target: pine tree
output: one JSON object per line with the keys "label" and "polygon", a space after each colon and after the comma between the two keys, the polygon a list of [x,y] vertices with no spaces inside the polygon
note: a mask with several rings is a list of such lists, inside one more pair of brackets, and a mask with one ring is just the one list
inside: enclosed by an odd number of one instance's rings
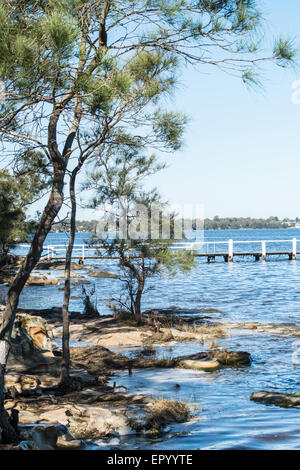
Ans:
{"label": "pine tree", "polygon": [[35,152],[29,151],[19,157],[12,172],[8,170],[0,170],[0,252],[1,262],[5,263],[9,250],[14,247],[17,243],[30,241],[30,234],[36,229],[36,221],[32,219],[27,218],[27,208],[46,193],[49,188],[50,182],[50,174],[47,168],[47,163],[41,152]]}
{"label": "pine tree", "polygon": [[[96,162],[96,168],[100,166],[101,170],[96,170],[90,174],[86,187],[95,191],[93,207],[100,206],[104,211],[104,220],[97,230],[98,234],[94,238],[93,243],[103,245],[100,253],[104,251],[110,255],[117,256],[122,274],[120,278],[125,287],[125,296],[121,295],[118,299],[112,299],[113,310],[116,304],[132,316],[138,325],[143,323],[141,307],[142,296],[150,280],[158,277],[167,272],[173,275],[178,271],[188,272],[194,265],[194,258],[192,253],[188,251],[171,251],[175,240],[175,228],[174,215],[167,220],[167,227],[163,228],[163,220],[166,216],[168,205],[162,201],[156,189],[145,190],[145,181],[150,176],[162,170],[164,166],[155,155],[144,155],[145,148],[126,133],[119,141],[103,146]],[[110,233],[109,228],[120,233],[116,236]],[[101,226],[107,230],[101,232]]]}

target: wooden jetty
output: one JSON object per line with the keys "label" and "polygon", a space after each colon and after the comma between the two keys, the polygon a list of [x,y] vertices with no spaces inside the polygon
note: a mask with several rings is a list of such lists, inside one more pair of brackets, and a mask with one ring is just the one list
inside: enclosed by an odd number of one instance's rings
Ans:
{"label": "wooden jetty", "polygon": [[[195,254],[195,256],[203,256],[207,257],[207,261],[209,262],[216,259],[216,257],[223,257],[225,262],[233,262],[234,257],[253,257],[255,261],[266,261],[267,257],[276,256],[287,256],[289,260],[296,260],[298,254],[300,254],[297,250],[297,239],[293,238],[292,240],[278,240],[250,241],[236,241],[230,240],[227,242],[228,246],[228,251],[224,252],[220,252]],[[243,244],[252,245],[260,244],[260,250],[243,251],[234,251],[234,246]],[[267,244],[271,245],[282,244],[291,244],[291,248],[286,250],[280,249],[267,250]],[[225,242],[214,242],[217,243],[223,244]]]}
{"label": "wooden jetty", "polygon": [[[172,250],[190,250],[196,258],[206,258],[208,263],[214,261],[218,258],[222,258],[226,262],[233,262],[235,258],[243,258],[248,257],[252,258],[256,261],[265,261],[271,257],[285,256],[290,260],[295,260],[300,253],[297,249],[297,245],[300,240],[295,238],[287,240],[250,240],[234,241],[231,239],[227,241],[213,241],[177,242],[172,245]],[[99,252],[104,247],[100,245],[94,246],[90,246],[86,244],[75,244],[72,259],[83,263],[85,260],[100,259],[118,259],[118,256],[108,256]],[[47,245],[44,249],[46,252],[42,259],[53,260],[65,260],[66,245],[61,244],[59,245]],[[139,258],[132,254],[131,258]],[[244,249],[248,247],[251,246],[251,249]],[[24,247],[28,245],[21,245]]]}

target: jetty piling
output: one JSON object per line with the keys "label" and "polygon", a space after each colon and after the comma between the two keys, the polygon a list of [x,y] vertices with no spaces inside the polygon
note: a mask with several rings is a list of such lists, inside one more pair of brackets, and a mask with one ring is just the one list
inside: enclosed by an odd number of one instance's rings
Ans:
{"label": "jetty piling", "polygon": [[262,260],[265,261],[266,261],[266,242],[264,241],[262,241]]}
{"label": "jetty piling", "polygon": [[293,252],[292,259],[295,260],[296,260],[297,254],[297,239],[295,238],[293,238]]}

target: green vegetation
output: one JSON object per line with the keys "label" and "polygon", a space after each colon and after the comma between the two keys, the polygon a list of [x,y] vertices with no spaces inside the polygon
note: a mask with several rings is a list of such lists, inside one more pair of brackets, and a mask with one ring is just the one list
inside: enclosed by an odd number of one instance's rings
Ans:
{"label": "green vegetation", "polygon": [[[98,221],[94,220],[88,221],[83,221],[80,220],[76,221],[76,231],[79,232],[86,232],[95,233]],[[70,220],[71,219],[67,218],[62,221],[56,223],[52,226],[51,231],[52,233],[59,232],[69,232],[70,230]]]}
{"label": "green vegetation", "polygon": [[0,255],[4,262],[9,251],[17,243],[30,241],[29,235],[36,229],[36,221],[27,218],[26,211],[31,204],[41,197],[43,192],[47,192],[50,182],[49,174],[46,160],[40,152],[27,151],[18,157],[16,164],[12,171],[6,170],[0,170]]}
{"label": "green vegetation", "polygon": [[[293,228],[298,221],[298,218],[292,219],[286,218],[280,221],[278,217],[270,217],[266,219],[262,218],[238,217],[231,217],[221,218],[217,216],[212,219],[205,218],[204,225],[205,230],[224,230],[247,229],[264,229],[287,228]],[[79,220],[76,222],[77,232],[88,232],[95,233],[96,228],[99,221],[94,220],[88,221],[81,221]],[[56,232],[69,231],[70,219],[64,220],[66,221],[55,224],[52,229],[52,232]]]}
{"label": "green vegetation", "polygon": [[223,230],[246,229],[265,229],[286,228],[293,227],[295,222],[288,219],[281,220],[277,217],[270,217],[266,219],[259,218],[259,219],[247,217],[245,218],[233,218],[235,217],[220,218],[217,216],[212,219],[204,219],[204,226],[205,230]]}
{"label": "green vegetation", "polygon": [[[144,146],[132,139],[127,135],[123,135],[119,142],[103,146],[99,155],[102,171],[96,170],[89,175],[86,187],[94,190],[93,207],[109,201],[109,217],[105,214],[103,224],[103,231],[98,230],[94,240],[95,244],[102,242],[110,255],[118,256],[121,273],[120,279],[123,283],[124,289],[119,297],[112,299],[111,308],[116,311],[116,304],[120,308],[130,312],[139,326],[142,322],[141,305],[142,295],[149,286],[149,280],[160,277],[165,272],[172,276],[179,270],[185,273],[194,267],[194,258],[190,251],[172,252],[170,248],[174,242],[174,218],[170,217],[169,224],[169,238],[163,233],[162,218],[167,208],[166,203],[162,202],[156,190],[145,190],[145,181],[147,177],[160,171],[164,165],[160,163],[155,155],[144,156]],[[117,222],[116,231],[122,231],[123,237],[105,242],[107,224]],[[154,206],[156,210],[155,216],[151,210]],[[150,237],[154,232],[156,228],[156,236]]]}

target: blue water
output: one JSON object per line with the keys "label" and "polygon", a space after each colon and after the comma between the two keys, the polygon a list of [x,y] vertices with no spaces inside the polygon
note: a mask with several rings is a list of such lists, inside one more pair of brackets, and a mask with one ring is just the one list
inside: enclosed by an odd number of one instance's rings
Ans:
{"label": "blue water", "polygon": [[[291,338],[277,338],[266,335],[249,335],[242,338],[235,337],[220,340],[219,344],[233,350],[243,349],[251,352],[253,361],[251,366],[238,369],[226,368],[212,373],[172,369],[135,371],[132,377],[125,373],[120,374],[116,384],[125,386],[136,393],[145,393],[152,396],[187,401],[194,416],[190,422],[173,426],[164,436],[151,442],[150,449],[181,449],[185,450],[196,449],[266,449],[270,450],[281,449],[300,449],[300,409],[284,409],[273,406],[266,406],[250,401],[250,396],[253,391],[263,390],[291,392],[300,391],[300,366],[296,366],[291,363],[291,355],[293,351]],[[124,449],[137,448],[149,448],[149,442],[142,438],[129,440],[124,438],[120,440],[119,446]],[[174,347],[171,355],[180,355],[203,350],[198,343],[186,343]],[[171,353],[165,348],[159,348],[161,354],[166,355]],[[180,388],[175,388],[175,384],[179,384]]]}
{"label": "blue water", "polygon": [[[162,277],[149,284],[150,290],[144,293],[143,308],[165,308],[174,306],[184,309],[214,308],[223,312],[213,314],[213,318],[217,320],[224,319],[229,320],[271,322],[299,321],[300,303],[299,283],[300,255],[298,261],[289,261],[286,256],[270,257],[266,263],[254,262],[253,259],[235,258],[235,263],[224,263],[223,258],[218,259],[213,263],[207,264],[206,259],[196,259],[196,268],[188,274],[179,274],[174,277]],[[300,229],[279,229],[275,230],[246,230],[224,231],[205,231],[205,240],[230,240],[291,240],[295,237],[300,238]],[[20,306],[26,308],[38,308],[60,306],[63,298],[63,293],[55,286],[45,287],[27,287],[23,290],[20,300]],[[115,279],[99,279],[87,277],[96,290],[94,297],[101,315],[110,313],[106,304],[107,300],[119,295],[122,283]],[[119,274],[118,263],[114,260],[86,260],[85,264],[95,266],[99,269]],[[82,286],[73,286],[71,295],[79,298],[71,300],[70,309],[82,311]],[[67,241],[66,234],[49,234],[45,244],[61,244]],[[83,243],[89,238],[89,234],[79,233],[76,237],[76,243]],[[51,271],[51,275],[61,275],[63,271]],[[87,271],[79,271],[83,276],[87,275]],[[275,249],[282,249],[279,243]],[[292,249],[290,241],[288,249]],[[2,291],[7,289],[2,286]]]}
{"label": "blue water", "polygon": [[[186,400],[195,408],[195,418],[191,422],[174,426],[161,438],[150,441],[140,437],[125,438],[112,442],[112,447],[131,448],[182,449],[300,449],[300,409],[285,409],[257,404],[248,400],[252,392],[265,389],[286,392],[300,392],[300,366],[293,365],[291,357],[294,350],[292,344],[295,338],[252,333],[245,335],[237,335],[219,340],[219,344],[233,350],[237,349],[249,351],[254,359],[250,367],[236,370],[228,368],[214,373],[203,373],[194,371],[168,370],[135,371],[132,377],[120,373],[117,385],[125,385],[130,391]],[[156,279],[151,288],[144,296],[143,309],[174,306],[184,309],[216,309],[217,313],[206,313],[212,320],[269,323],[292,323],[300,327],[300,254],[297,261],[290,261],[285,257],[273,257],[264,262],[256,262],[252,259],[236,258],[234,263],[224,263],[222,258],[213,263],[207,264],[205,259],[197,259],[197,266],[191,273]],[[291,250],[291,241],[295,237],[300,239],[300,230],[295,229],[265,230],[209,231],[205,233],[205,241],[278,240],[290,240],[281,244],[267,246],[267,250]],[[63,293],[55,287],[26,287],[21,295],[20,306],[30,308],[47,308],[61,305]],[[86,277],[95,285],[99,314],[109,313],[105,300],[120,293],[121,282],[114,279],[98,279]],[[181,355],[203,350],[203,346],[198,343],[184,343],[173,347],[171,351],[167,348],[158,348],[158,354]],[[107,271],[118,273],[117,262],[109,260],[103,261],[94,260],[85,262]],[[71,301],[71,310],[82,310],[81,286],[73,286],[71,295],[80,297]],[[53,244],[62,243],[64,234],[50,234],[47,242]],[[88,238],[88,234],[77,234],[76,243],[82,243]],[[180,383],[180,389],[175,389],[175,383]],[[109,442],[103,446],[110,447]]]}

